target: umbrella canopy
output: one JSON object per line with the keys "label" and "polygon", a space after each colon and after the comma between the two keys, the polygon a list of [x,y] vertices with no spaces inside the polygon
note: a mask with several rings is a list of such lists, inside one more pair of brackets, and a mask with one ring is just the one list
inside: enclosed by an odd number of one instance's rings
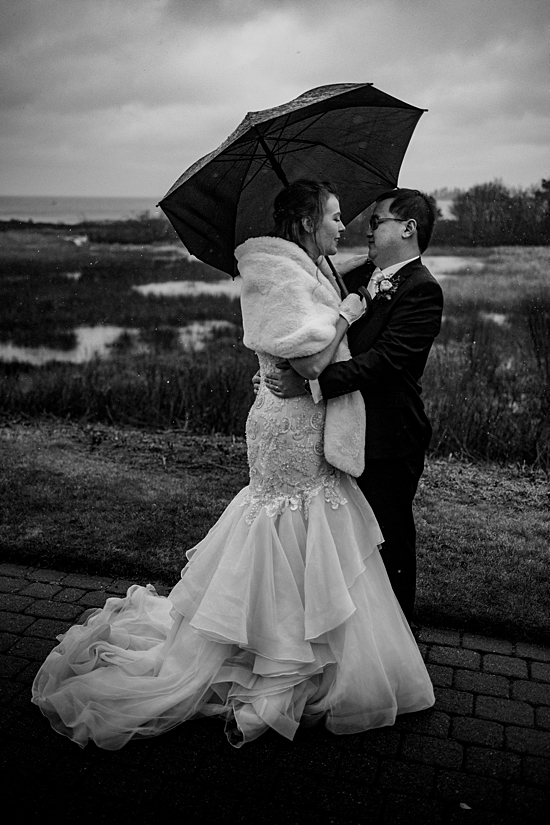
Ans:
{"label": "umbrella canopy", "polygon": [[423,110],[394,98],[368,84],[337,84],[316,88],[287,103],[272,109],[248,113],[242,122],[220,147],[196,162],[179,178],[159,204],[189,251],[202,261],[233,275],[235,271],[234,248],[248,238],[271,232],[273,200],[282,187],[299,178],[330,181],[337,185],[341,200],[343,222],[349,222],[385,191],[396,186],[402,161],[410,139]]}

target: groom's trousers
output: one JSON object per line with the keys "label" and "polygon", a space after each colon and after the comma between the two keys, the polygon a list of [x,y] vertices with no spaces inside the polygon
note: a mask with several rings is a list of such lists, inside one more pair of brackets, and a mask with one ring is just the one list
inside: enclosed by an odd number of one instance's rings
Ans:
{"label": "groom's trousers", "polygon": [[424,467],[424,451],[422,450],[404,458],[390,459],[366,459],[364,473],[357,480],[359,486],[371,506],[379,524],[385,540],[381,550],[381,554],[394,592],[408,621],[412,621],[413,616],[416,586],[416,533],[412,505]]}

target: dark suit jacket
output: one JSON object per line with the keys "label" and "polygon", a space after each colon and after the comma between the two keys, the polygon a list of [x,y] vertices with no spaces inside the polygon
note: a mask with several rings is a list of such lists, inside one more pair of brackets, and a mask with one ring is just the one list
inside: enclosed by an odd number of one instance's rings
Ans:
{"label": "dark suit jacket", "polygon": [[[421,379],[431,346],[440,329],[443,305],[442,288],[418,258],[406,265],[393,276],[400,280],[397,290],[389,300],[382,296],[375,298],[367,313],[350,327],[348,337],[352,360],[335,363],[325,369],[319,379],[323,396],[326,400],[355,390],[362,391],[366,409],[366,459],[392,459],[405,457],[428,446],[432,433],[421,396]],[[373,264],[368,264],[351,271],[345,279],[349,292],[356,292],[361,285],[368,285]]]}

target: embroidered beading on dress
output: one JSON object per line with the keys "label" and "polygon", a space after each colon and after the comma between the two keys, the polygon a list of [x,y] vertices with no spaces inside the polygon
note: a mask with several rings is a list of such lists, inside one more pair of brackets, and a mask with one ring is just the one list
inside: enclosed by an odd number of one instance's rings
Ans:
{"label": "embroidered beading on dress", "polygon": [[264,353],[258,353],[260,368],[260,387],[247,421],[246,431],[250,472],[250,484],[241,506],[249,508],[246,518],[247,524],[252,524],[264,506],[270,518],[281,514],[286,508],[302,510],[306,518],[311,501],[317,495],[322,494],[334,510],[347,502],[340,489],[340,472],[325,461],[323,447],[325,404],[316,405],[309,394],[289,399],[280,399],[270,393],[264,383],[265,375],[276,370],[275,364],[278,359]]}

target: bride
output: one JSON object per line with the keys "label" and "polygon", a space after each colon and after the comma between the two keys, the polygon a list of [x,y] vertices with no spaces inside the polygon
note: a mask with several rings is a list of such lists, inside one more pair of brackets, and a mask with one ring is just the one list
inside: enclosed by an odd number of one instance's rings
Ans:
{"label": "bride", "polygon": [[397,714],[422,710],[434,704],[433,688],[412,633],[393,593],[378,549],[383,540],[372,510],[350,474],[360,475],[363,452],[362,409],[351,395],[328,411],[323,402],[315,404],[309,393],[286,400],[270,394],[263,380],[281,359],[288,359],[305,380],[315,378],[329,362],[349,357],[344,337],[348,326],[364,314],[364,302],[355,294],[342,299],[329,270],[319,263],[321,256],[335,254],[342,225],[337,195],[331,185],[302,180],[281,191],[275,202],[273,235],[246,240],[235,252],[243,282],[241,299],[246,346],[256,351],[260,367],[260,386],[246,425],[250,482],[230,504],[206,537],[187,553],[188,563],[168,598],[159,596],[151,585],[130,587],[125,598],[111,598],[82,625],[72,626],[49,655],[35,678],[31,697],[56,730],[84,747],[90,739],[105,749],[120,749],[131,737],[156,735],[196,716],[223,717],[229,742],[237,748],[271,728],[291,740],[299,726],[322,722],[337,735],[393,724]]}

